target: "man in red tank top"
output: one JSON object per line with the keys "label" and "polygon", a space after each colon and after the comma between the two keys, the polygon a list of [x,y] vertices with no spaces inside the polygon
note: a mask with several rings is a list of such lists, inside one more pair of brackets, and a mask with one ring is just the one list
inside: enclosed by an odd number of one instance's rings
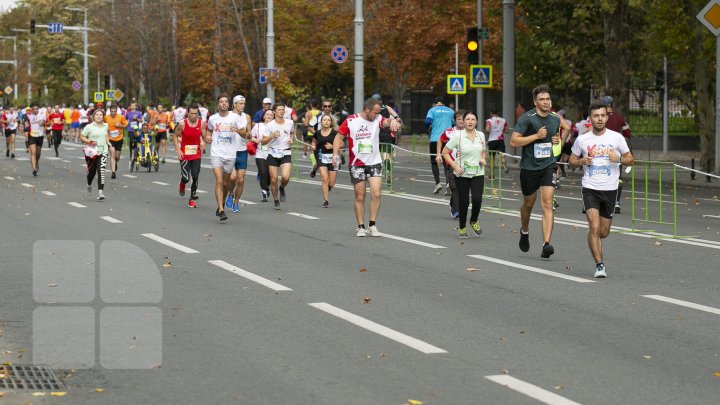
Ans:
{"label": "man in red tank top", "polygon": [[199,119],[199,109],[197,103],[193,103],[188,107],[187,118],[179,122],[175,132],[174,142],[181,170],[181,180],[179,184],[179,195],[184,197],[186,184],[192,179],[191,192],[190,198],[188,202],[188,207],[193,208],[197,208],[197,204],[193,201],[198,199],[197,193],[198,181],[201,165],[201,152],[205,146],[202,138],[205,128],[206,123]]}

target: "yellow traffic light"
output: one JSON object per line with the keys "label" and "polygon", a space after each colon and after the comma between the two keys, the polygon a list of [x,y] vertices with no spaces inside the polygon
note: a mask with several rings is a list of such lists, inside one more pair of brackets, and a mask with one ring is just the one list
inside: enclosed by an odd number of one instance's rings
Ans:
{"label": "yellow traffic light", "polygon": [[478,48],[478,42],[473,40],[467,42],[467,46],[468,50],[472,51],[476,51]]}

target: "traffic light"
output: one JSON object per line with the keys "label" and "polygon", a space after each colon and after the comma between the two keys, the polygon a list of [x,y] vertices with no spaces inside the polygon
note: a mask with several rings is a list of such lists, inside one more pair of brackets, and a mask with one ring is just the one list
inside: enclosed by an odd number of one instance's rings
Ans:
{"label": "traffic light", "polygon": [[467,62],[470,64],[479,64],[479,46],[478,41],[479,35],[479,31],[478,27],[472,27],[467,30],[466,44],[467,54]]}
{"label": "traffic light", "polygon": [[34,34],[35,32],[35,19],[31,19],[30,22],[30,33]]}
{"label": "traffic light", "polygon": [[104,85],[105,89],[110,89],[110,76],[108,75],[104,75]]}

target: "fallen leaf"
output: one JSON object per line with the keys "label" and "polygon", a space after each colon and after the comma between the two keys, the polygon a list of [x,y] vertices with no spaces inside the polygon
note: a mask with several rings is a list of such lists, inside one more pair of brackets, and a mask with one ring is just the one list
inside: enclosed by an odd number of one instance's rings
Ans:
{"label": "fallen leaf", "polygon": [[716,372],[715,372],[712,374],[716,377],[720,377],[720,371]]}
{"label": "fallen leaf", "polygon": [[507,374],[509,374],[509,371],[506,369],[502,369],[502,373]]}
{"label": "fallen leaf", "polygon": [[573,269],[573,267],[569,266],[566,265],[565,268],[566,271],[572,271]]}
{"label": "fallen leaf", "polygon": [[656,246],[662,246],[662,242],[658,241],[655,241],[654,244]]}
{"label": "fallen leaf", "polygon": [[56,287],[59,285],[55,283],[50,283],[49,282],[48,287]]}
{"label": "fallen leaf", "polygon": [[380,352],[379,355],[381,357],[386,357],[386,353],[382,352]]}
{"label": "fallen leaf", "polygon": [[171,268],[173,265],[171,261],[169,261],[165,262],[162,266],[164,268]]}
{"label": "fallen leaf", "polygon": [[694,201],[695,206],[696,205],[700,205],[700,200],[696,198]]}
{"label": "fallen leaf", "polygon": [[516,230],[512,230],[511,232],[512,234],[516,234],[519,232]]}
{"label": "fallen leaf", "polygon": [[97,393],[101,393],[105,391],[105,389],[103,388],[96,388],[94,391]]}
{"label": "fallen leaf", "polygon": [[502,341],[508,340],[506,338],[506,337],[503,336],[499,339]]}
{"label": "fallen leaf", "polygon": [[363,302],[366,303],[370,303],[371,299],[370,297],[363,297]]}
{"label": "fallen leaf", "polygon": [[564,386],[562,385],[558,385],[554,387],[556,390],[560,390],[564,388]]}
{"label": "fallen leaf", "polygon": [[33,396],[37,397],[46,396],[46,393],[44,392],[36,392],[32,393],[32,397]]}
{"label": "fallen leaf", "polygon": [[5,395],[4,392],[0,392],[0,398],[1,398]]}
{"label": "fallen leaf", "polygon": [[361,267],[359,270],[359,272],[367,272],[367,269],[365,267]]}
{"label": "fallen leaf", "polygon": [[421,401],[412,399],[408,399],[407,405],[421,405],[424,403]]}
{"label": "fallen leaf", "polygon": [[468,268],[466,269],[468,272],[472,272],[477,271],[480,269],[474,268]]}
{"label": "fallen leaf", "polygon": [[51,392],[51,394],[50,395],[54,397],[62,397],[66,395],[66,392]]}
{"label": "fallen leaf", "polygon": [[503,228],[507,226],[505,224],[501,224],[500,223],[499,228]]}
{"label": "fallen leaf", "polygon": [[520,331],[519,334],[525,334],[525,331]]}
{"label": "fallen leaf", "polygon": [[202,236],[207,237],[212,237],[212,234],[205,234]]}
{"label": "fallen leaf", "polygon": [[649,355],[644,355],[643,358],[647,359],[651,359],[653,357]]}
{"label": "fallen leaf", "polygon": [[152,367],[155,369],[158,369],[162,367],[161,365],[157,365]]}

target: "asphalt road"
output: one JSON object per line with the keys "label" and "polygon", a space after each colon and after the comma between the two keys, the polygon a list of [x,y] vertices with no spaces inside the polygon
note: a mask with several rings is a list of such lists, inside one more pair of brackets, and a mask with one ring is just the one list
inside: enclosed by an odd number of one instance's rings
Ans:
{"label": "asphalt road", "polygon": [[[86,195],[80,147],[73,144],[62,146],[60,159],[41,158],[39,178],[32,178],[29,161],[0,158],[0,362],[27,364],[55,358],[78,362],[82,367],[54,367],[68,386],[65,397],[31,397],[27,391],[6,391],[2,402],[126,404],[130,403],[347,404],[402,404],[411,399],[428,404],[573,404],[710,404],[720,399],[720,203],[717,189],[679,189],[678,234],[691,237],[671,239],[672,226],[637,222],[633,233],[629,199],[613,224],[616,231],[604,242],[608,279],[593,280],[594,265],[586,245],[586,226],[580,210],[578,172],[561,181],[553,242],[557,253],[549,260],[540,259],[539,217],[530,222],[531,251],[523,254],[518,248],[519,198],[516,170],[503,177],[501,211],[497,199],[486,198],[480,220],[485,235],[460,242],[444,196],[431,194],[434,182],[424,159],[401,156],[394,174],[396,193],[383,195],[378,226],[384,237],[357,239],[347,171],[341,170],[328,209],[323,209],[319,182],[308,177],[309,161],[300,159],[301,179],[287,186],[288,201],[276,212],[270,203],[262,203],[254,172],[247,175],[242,209],[225,224],[218,223],[211,193],[200,194],[199,209],[189,209],[177,192],[180,168],[172,159],[156,172],[128,173],[126,155],[116,180],[109,180],[104,203]],[[76,319],[39,317],[56,308],[88,308],[94,337],[72,335]],[[118,317],[102,318],[110,308],[140,311],[127,328]],[[200,189],[212,193],[213,175],[206,166],[201,172]],[[76,290],[90,295],[82,302],[64,302],[56,297]],[[651,215],[663,205],[665,220],[672,217],[672,205],[649,201]],[[95,277],[72,277],[89,268]],[[638,200],[637,215],[644,215],[644,200]],[[81,356],[89,352],[91,362],[82,366]],[[657,190],[648,193],[649,200],[660,200]]]}

